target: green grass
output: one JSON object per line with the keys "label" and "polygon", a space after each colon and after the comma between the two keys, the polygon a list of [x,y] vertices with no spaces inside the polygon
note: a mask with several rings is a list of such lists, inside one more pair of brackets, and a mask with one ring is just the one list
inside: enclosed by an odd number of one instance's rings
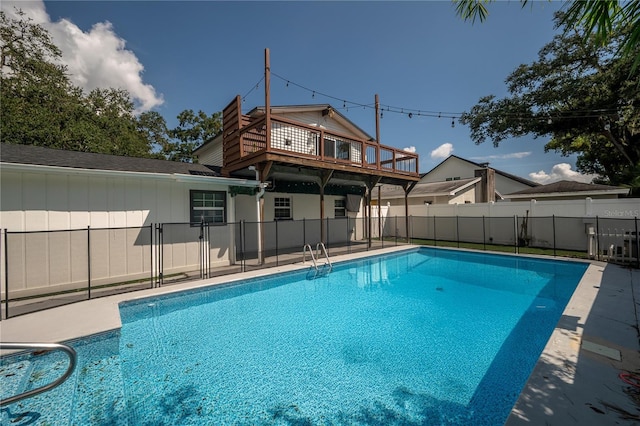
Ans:
{"label": "green grass", "polygon": [[[438,241],[426,239],[412,239],[411,243],[418,245],[426,245],[440,247],[449,247],[488,251],[525,254],[529,254],[550,256],[554,256],[554,250],[550,248],[522,247],[517,247],[517,252],[515,246],[507,245],[472,243],[449,241]],[[557,250],[555,252],[555,256],[586,259],[589,258],[587,251]]]}

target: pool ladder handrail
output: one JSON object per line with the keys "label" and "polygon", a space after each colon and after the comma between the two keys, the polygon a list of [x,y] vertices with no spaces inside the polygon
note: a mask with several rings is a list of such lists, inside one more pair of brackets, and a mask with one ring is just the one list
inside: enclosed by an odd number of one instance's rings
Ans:
{"label": "pool ladder handrail", "polygon": [[332,264],[329,258],[327,250],[323,242],[319,242],[316,246],[316,255],[314,256],[312,248],[310,244],[305,244],[303,248],[303,265],[306,261],[306,253],[308,249],[314,267],[317,272],[318,270],[317,259],[319,259],[320,254],[324,254],[326,262],[329,266],[329,270],[333,269],[332,268]]}
{"label": "pool ladder handrail", "polygon": [[44,351],[59,350],[64,351],[69,357],[69,365],[65,373],[58,379],[44,386],[30,390],[14,396],[0,400],[0,406],[2,406],[13,403],[20,400],[34,396],[52,389],[65,382],[75,369],[77,362],[77,353],[73,348],[67,345],[55,343],[0,343],[0,350],[25,349],[46,350]]}

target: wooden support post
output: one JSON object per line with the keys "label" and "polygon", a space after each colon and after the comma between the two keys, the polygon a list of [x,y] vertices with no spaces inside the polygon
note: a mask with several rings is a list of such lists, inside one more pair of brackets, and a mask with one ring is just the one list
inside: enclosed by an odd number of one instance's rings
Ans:
{"label": "wooden support post", "polygon": [[410,192],[414,189],[418,182],[410,182],[412,183],[407,183],[403,184],[403,188],[405,193],[404,201],[405,205],[405,220],[406,236],[408,242],[409,240],[409,219],[408,200],[408,196]]}
{"label": "wooden support post", "polygon": [[266,151],[270,151],[271,145],[271,124],[270,83],[270,52],[267,47],[265,50],[265,119],[266,133],[265,137]]}
{"label": "wooden support post", "polygon": [[325,187],[331,178],[333,174],[333,170],[327,170],[322,172],[319,180],[320,194],[320,232],[321,242],[326,243],[327,237],[325,234],[325,225],[324,220],[325,216],[324,193]]}

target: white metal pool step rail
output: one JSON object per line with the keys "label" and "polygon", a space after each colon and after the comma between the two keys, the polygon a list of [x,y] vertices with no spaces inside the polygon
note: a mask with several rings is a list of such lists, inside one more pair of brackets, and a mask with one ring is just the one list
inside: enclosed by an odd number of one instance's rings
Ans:
{"label": "white metal pool step rail", "polygon": [[27,349],[48,351],[55,350],[62,350],[69,356],[69,366],[63,375],[56,380],[44,386],[27,391],[11,397],[0,400],[0,406],[4,406],[11,403],[30,397],[34,396],[52,389],[66,381],[73,372],[77,363],[77,352],[71,347],[63,344],[51,343],[0,343],[0,350],[12,350]]}
{"label": "white metal pool step rail", "polygon": [[310,244],[306,244],[303,248],[303,265],[306,260],[306,253],[308,249],[312,261],[314,269],[318,270],[317,261],[322,253],[325,257],[326,263],[329,267],[329,272],[332,268],[332,264],[329,258],[327,250],[323,242],[319,242],[316,246],[316,252],[315,257],[312,248]]}

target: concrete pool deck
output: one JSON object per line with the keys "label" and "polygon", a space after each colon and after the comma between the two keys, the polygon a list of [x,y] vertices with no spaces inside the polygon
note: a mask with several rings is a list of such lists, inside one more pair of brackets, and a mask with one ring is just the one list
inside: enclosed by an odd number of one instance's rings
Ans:
{"label": "concrete pool deck", "polygon": [[[638,336],[638,304],[636,300],[640,301],[640,271],[601,262],[592,262],[564,312],[507,421],[506,425],[571,425],[640,424],[640,390],[629,376],[620,377],[620,373],[640,373],[640,346]],[[295,264],[196,281],[105,297],[63,306],[0,321],[0,342],[59,342],[122,327],[118,307],[119,302],[234,281],[241,281],[258,276],[309,268],[308,265]],[[406,250],[411,246],[401,246],[369,252],[331,257],[332,263]]]}

